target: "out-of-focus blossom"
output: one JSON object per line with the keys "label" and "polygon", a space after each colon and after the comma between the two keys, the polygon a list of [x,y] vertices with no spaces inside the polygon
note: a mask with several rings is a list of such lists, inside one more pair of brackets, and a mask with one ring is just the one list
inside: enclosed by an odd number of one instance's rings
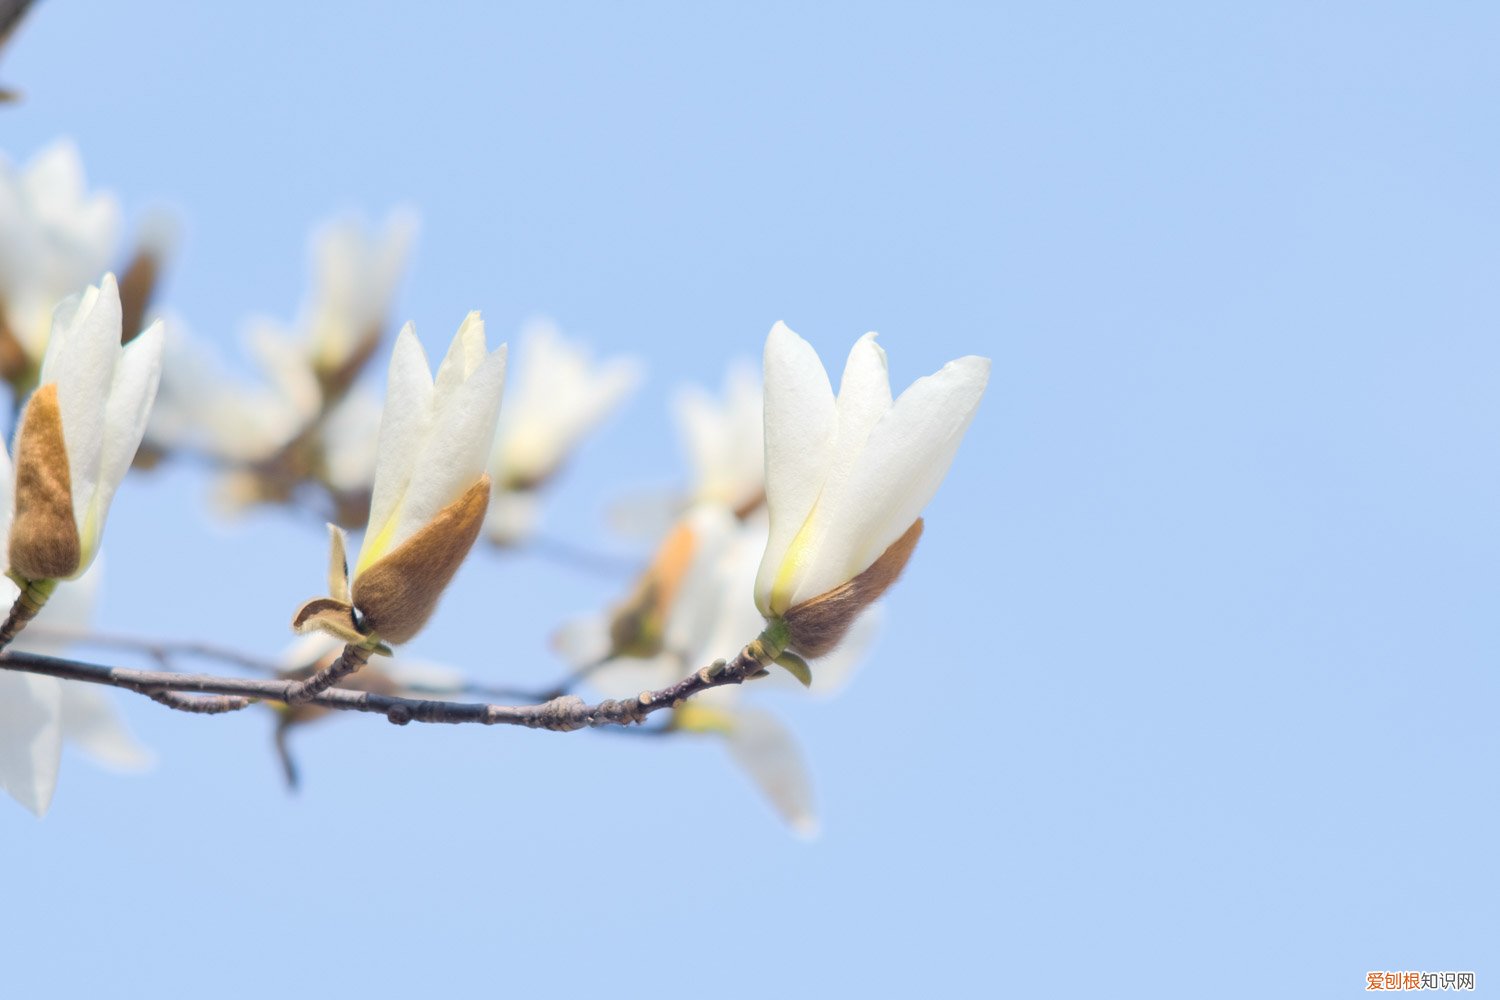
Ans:
{"label": "out-of-focus blossom", "polygon": [[39,386],[22,413],[16,441],[14,518],[9,529],[9,575],[24,583],[75,578],[87,569],[97,552],[112,498],[129,467],[145,428],[160,376],[163,342],[159,323],[122,348],[120,303],[114,275],[106,274],[101,285],[69,298],[57,307],[55,322],[39,374]]}
{"label": "out-of-focus blossom", "polygon": [[139,228],[134,250],[119,278],[122,307],[122,337],[127,342],[135,337],[148,326],[147,317],[167,260],[178,239],[178,226],[175,218],[162,209],[148,211]]}
{"label": "out-of-focus blossom", "polygon": [[728,369],[721,394],[716,395],[697,385],[680,386],[672,398],[675,421],[691,477],[683,489],[643,491],[617,500],[609,508],[610,525],[623,535],[646,539],[662,535],[683,511],[699,504],[720,504],[744,519],[764,509],[764,444],[762,392],[759,376],[748,363],[736,363]]}
{"label": "out-of-focus blossom", "polygon": [[754,589],[756,604],[767,618],[785,624],[792,649],[817,657],[834,648],[860,612],[884,592],[903,568],[922,530],[919,515],[946,474],[988,382],[989,360],[970,356],[949,363],[935,374],[917,380],[892,403],[885,355],[871,333],[859,339],[851,350],[836,400],[816,351],[780,322],[771,331],[765,347],[765,438],[769,537]]}
{"label": "out-of-focus blossom", "polygon": [[[139,771],[151,766],[155,757],[132,737],[101,688],[90,684],[10,671],[0,671],[0,787],[36,816],[45,815],[55,790],[63,742],[72,743],[98,764],[122,772]],[[10,649],[60,657],[69,650],[66,636],[87,629],[97,597],[102,564],[98,561],[82,578],[59,586],[28,630],[17,637]],[[8,603],[19,593],[9,580],[0,580],[0,599]]]}
{"label": "out-of-focus blossom", "polygon": [[747,364],[736,364],[727,373],[722,395],[716,398],[698,386],[682,387],[674,398],[674,413],[693,475],[688,495],[689,504],[717,502],[743,517],[764,503],[764,445],[762,389],[754,370]]}
{"label": "out-of-focus blossom", "polygon": [[[589,682],[609,697],[626,697],[667,686],[715,659],[733,657],[765,624],[749,596],[766,538],[765,518],[753,516],[743,523],[723,506],[699,505],[683,515],[628,599],[608,617],[593,623],[577,622],[568,627],[565,640],[585,665],[596,664],[601,651],[610,659],[588,672]],[[670,728],[677,732],[706,734],[723,740],[731,755],[781,815],[797,832],[810,836],[817,827],[811,788],[800,751],[786,728],[765,711],[742,705],[743,686],[725,686],[704,691],[675,709]],[[840,650],[821,660],[813,677],[813,690],[827,694],[843,684],[873,639],[873,618],[868,614],[856,623]],[[750,690],[779,683],[774,677],[752,682]]]}
{"label": "out-of-focus blossom", "polygon": [[376,392],[355,386],[326,417],[320,428],[319,447],[321,462],[319,477],[335,504],[335,520],[342,525],[367,521],[371,495],[378,459],[378,430],[382,416],[382,401]]}
{"label": "out-of-focus blossom", "polygon": [[356,524],[368,508],[373,472],[373,443],[379,422],[380,404],[355,386],[356,379],[378,346],[415,228],[414,215],[397,210],[378,233],[347,220],[326,225],[313,240],[314,279],[296,323],[290,327],[262,317],[248,325],[244,343],[262,378],[255,384],[230,378],[213,354],[178,331],[170,338],[162,391],[162,415],[154,421],[147,438],[157,456],[177,450],[199,452],[227,467],[216,495],[230,514],[252,504],[289,502],[305,485],[320,486],[328,495],[340,523]]}
{"label": "out-of-focus blossom", "polygon": [[514,544],[534,531],[538,513],[538,490],[556,474],[586,435],[599,425],[640,382],[641,368],[634,359],[618,358],[596,363],[583,347],[566,339],[550,324],[540,323],[525,330],[518,352],[517,368],[498,427],[489,469],[495,484],[485,534],[500,544]]}
{"label": "out-of-focus blossom", "polygon": [[308,332],[308,349],[312,367],[328,396],[340,396],[377,347],[386,326],[391,304],[417,229],[415,214],[400,208],[390,214],[380,231],[370,231],[351,218],[327,224],[315,237],[313,247],[315,282],[300,325]]}
{"label": "out-of-focus blossom", "polygon": [[23,169],[0,157],[0,376],[22,390],[31,386],[47,344],[55,304],[97,280],[109,264],[119,236],[120,209],[112,194],[88,191],[80,156],[71,141],[61,140],[41,150]]}
{"label": "out-of-focus blossom", "polygon": [[489,501],[490,480],[483,470],[490,451],[503,388],[506,354],[504,345],[487,354],[483,322],[476,311],[464,320],[434,378],[410,323],[400,332],[393,355],[380,430],[369,521],[351,581],[338,578],[343,544],[341,531],[332,529],[335,550],[330,577],[331,597],[308,602],[293,620],[298,630],[323,629],[351,641],[372,637],[396,643],[408,641],[422,627],[477,536]]}

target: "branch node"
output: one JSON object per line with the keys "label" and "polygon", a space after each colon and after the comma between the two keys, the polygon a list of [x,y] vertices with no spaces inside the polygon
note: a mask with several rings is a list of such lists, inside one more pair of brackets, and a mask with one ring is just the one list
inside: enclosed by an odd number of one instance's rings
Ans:
{"label": "branch node", "polygon": [[587,724],[587,706],[580,697],[568,695],[547,701],[532,718],[532,728],[542,728],[551,731],[566,732],[584,728]]}

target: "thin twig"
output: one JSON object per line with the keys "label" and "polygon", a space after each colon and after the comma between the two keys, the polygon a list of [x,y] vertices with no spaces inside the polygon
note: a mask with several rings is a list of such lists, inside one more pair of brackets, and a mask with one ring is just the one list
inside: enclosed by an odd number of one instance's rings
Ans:
{"label": "thin twig", "polygon": [[21,589],[4,620],[0,625],[0,650],[4,650],[39,612],[46,602],[46,593],[38,592],[32,583]]}
{"label": "thin twig", "polygon": [[369,647],[348,642],[339,658],[335,660],[305,679],[293,681],[287,688],[282,700],[291,705],[307,703],[365,665],[368,661],[372,651]]}
{"label": "thin twig", "polygon": [[[179,657],[222,662],[263,676],[284,677],[296,670],[296,666],[246,654],[232,648],[195,640],[160,640],[124,634],[67,629],[33,624],[27,630],[28,636],[63,644],[131,652],[147,656],[165,668],[170,668]],[[489,684],[465,679],[460,686],[442,685],[440,694],[457,692],[487,699],[510,701],[543,702],[567,693],[599,667],[609,660],[605,659],[577,669],[544,689]],[[420,683],[403,683],[401,687],[412,694],[423,694],[431,690]]]}
{"label": "thin twig", "polygon": [[[728,661],[718,660],[670,686],[621,701],[608,700],[592,705],[572,695],[533,705],[515,706],[416,699],[332,687],[308,698],[303,703],[329,709],[380,714],[398,726],[413,722],[455,724],[513,725],[556,731],[571,731],[591,727],[638,724],[654,712],[674,706],[710,688],[741,683],[764,672],[778,651],[759,638]],[[209,675],[126,669],[11,650],[0,658],[0,668],[124,688],[150,696],[163,691],[236,696],[289,703],[304,681],[232,678]]]}
{"label": "thin twig", "polygon": [[170,708],[192,714],[222,714],[241,710],[255,703],[254,699],[239,696],[225,695],[190,695],[168,690],[145,692],[151,700]]}

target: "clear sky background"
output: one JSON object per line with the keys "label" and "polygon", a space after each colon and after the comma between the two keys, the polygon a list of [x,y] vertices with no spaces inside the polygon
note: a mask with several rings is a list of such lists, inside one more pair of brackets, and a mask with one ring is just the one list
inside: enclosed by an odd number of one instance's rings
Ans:
{"label": "clear sky background", "polygon": [[[789,836],[714,745],[338,719],[298,735],[306,788],[296,799],[281,790],[265,712],[206,720],[119,698],[161,765],[143,778],[118,778],[70,755],[46,820],[0,802],[0,944],[6,996],[408,994],[413,990],[727,996],[1340,996],[1362,991],[1366,970],[1474,970],[1485,993],[1497,981],[1497,573],[1500,562],[1499,11],[1493,4],[788,6],[83,3],[49,0],[29,17],[0,66],[27,102],[0,113],[0,147],[22,159],[59,134],[76,137],[94,185],[115,190],[132,216],[164,203],[182,216],[184,235],[164,298],[202,335],[231,348],[247,315],[291,317],[305,288],[307,231],[330,214],[415,205],[424,227],[396,312],[438,350],[469,308],[483,308],[495,341],[535,314],[651,366],[640,396],[573,465],[548,510],[547,531],[623,552],[603,516],[618,495],[682,479],[665,395],[684,380],[712,384],[783,318],[837,367],[859,333],[880,330],[898,387],[966,352],[994,357],[991,389],[938,497],[879,646],[842,699],[775,701],[809,753],[825,834],[810,845]],[[127,481],[111,514],[104,627],[280,650],[296,604],[320,591],[325,555],[319,526],[275,511],[227,528],[208,516],[204,476],[183,468]],[[533,556],[476,555],[413,652],[501,682],[551,678],[545,633],[565,613],[599,605],[617,586]]]}

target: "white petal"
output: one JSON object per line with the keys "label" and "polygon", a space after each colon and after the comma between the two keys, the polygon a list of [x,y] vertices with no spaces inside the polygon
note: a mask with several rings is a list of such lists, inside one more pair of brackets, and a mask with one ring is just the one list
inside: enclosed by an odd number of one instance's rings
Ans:
{"label": "white petal", "polygon": [[[691,557],[677,587],[675,599],[667,611],[663,637],[667,648],[689,658],[694,670],[719,657],[731,658],[759,632],[759,621],[751,597],[752,570],[741,578],[732,578],[733,588],[725,586],[724,565],[738,537],[739,526],[732,513],[721,505],[702,504],[689,511],[680,521],[691,531],[693,547]],[[721,646],[714,645],[719,628],[733,621],[735,617],[724,612],[726,601],[748,610],[756,627],[746,633],[738,631]]]}
{"label": "white petal", "polygon": [[910,527],[934,494],[948,470],[986,387],[990,365],[988,359],[969,356],[949,363],[936,373],[916,381],[904,392],[870,434],[859,461],[837,494],[824,495],[827,513],[820,557],[798,584],[792,596],[793,604],[815,597],[861,572]]}
{"label": "white petal", "polygon": [[325,471],[328,484],[338,490],[351,491],[371,489],[378,460],[378,434],[382,413],[382,405],[379,395],[362,386],[355,386],[323,421],[321,433],[324,449]]}
{"label": "white petal", "polygon": [[756,603],[764,613],[771,613],[771,598],[788,551],[819,497],[834,445],[837,423],[835,400],[825,372],[812,346],[779,322],[768,336],[764,356],[764,401],[766,485],[771,530],[755,587]]}
{"label": "white petal", "polygon": [[69,461],[74,511],[80,530],[98,484],[105,429],[104,408],[121,352],[121,308],[115,276],[107,273],[98,289],[90,288],[75,307],[58,306],[58,318],[71,320],[64,325],[54,324],[53,336],[64,335],[54,351],[50,344],[40,376],[40,384],[57,383],[58,403]]}
{"label": "white petal", "polygon": [[312,632],[300,636],[286,647],[278,658],[283,670],[298,670],[317,663],[341,649],[343,641],[324,632]]}
{"label": "white petal", "polygon": [[85,196],[86,184],[83,163],[76,145],[70,139],[61,139],[40,150],[27,165],[23,182],[28,195],[35,201],[42,212],[49,215],[61,214],[76,205]]}
{"label": "white petal", "polygon": [[430,430],[433,411],[433,385],[427,358],[409,322],[398,334],[390,366],[385,404],[380,424],[377,465],[373,485],[370,517],[355,572],[356,576],[380,555],[394,547],[396,520],[403,497],[410,483],[420,450]]}
{"label": "white petal", "polygon": [[61,720],[63,736],[99,764],[119,771],[141,771],[155,764],[155,755],[136,741],[103,691],[87,683],[63,681],[61,685]]}
{"label": "white petal", "polygon": [[721,401],[692,385],[678,392],[674,402],[676,420],[693,473],[692,499],[717,502],[739,511],[763,498],[765,469],[762,389],[759,377],[750,366],[736,363],[729,369]]}
{"label": "white petal", "polygon": [[91,508],[82,518],[80,533],[82,548],[81,570],[87,569],[98,549],[112,497],[129,469],[145,432],[161,376],[164,341],[162,323],[156,320],[123,350],[104,410],[104,435],[101,447],[98,481]]}
{"label": "white petal", "polygon": [[55,788],[61,753],[61,718],[59,681],[53,678],[10,671],[0,671],[0,787],[38,817],[45,815]]}
{"label": "white petal", "polygon": [[604,419],[639,381],[641,369],[632,359],[618,359],[596,366],[584,348],[563,338],[551,324],[538,321],[525,329],[515,372],[499,422],[490,470],[500,483],[539,483],[554,474],[589,431]]}
{"label": "white petal", "polygon": [[412,479],[398,516],[396,533],[397,543],[421,528],[458,497],[484,472],[490,452],[504,384],[506,349],[503,345],[488,356],[462,385],[446,399],[438,399],[433,426],[418,456]]}
{"label": "white petal", "polygon": [[846,516],[831,500],[842,495],[844,486],[863,453],[870,432],[892,406],[885,351],[875,342],[876,333],[867,333],[858,340],[849,354],[837,399],[838,431],[823,490],[799,542],[797,575],[802,581],[794,590],[792,603],[796,603],[801,594],[815,586],[823,588],[812,592],[816,594],[842,583],[842,579],[827,580],[844,572],[842,554],[834,551],[832,561],[823,559],[823,545],[831,517]]}
{"label": "white petal", "polygon": [[734,723],[727,736],[727,747],[732,757],[747,773],[778,813],[801,836],[812,838],[819,830],[811,784],[800,750],[792,736],[773,716],[759,710],[740,710],[734,714]]}
{"label": "white petal", "polygon": [[452,396],[470,375],[474,373],[483,361],[486,353],[485,328],[480,311],[472,311],[467,314],[440,365],[434,381],[435,387],[435,397],[439,402]]}
{"label": "white petal", "polygon": [[247,348],[273,387],[278,401],[294,415],[290,420],[294,433],[316,415],[322,403],[322,392],[304,349],[289,332],[274,322],[258,320],[248,329],[245,339]]}

